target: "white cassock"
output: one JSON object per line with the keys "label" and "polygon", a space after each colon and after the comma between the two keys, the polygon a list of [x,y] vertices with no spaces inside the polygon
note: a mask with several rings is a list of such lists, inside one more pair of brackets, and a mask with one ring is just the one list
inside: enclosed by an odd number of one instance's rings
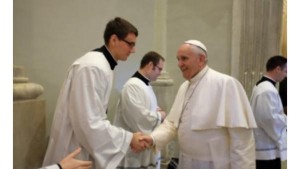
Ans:
{"label": "white cassock", "polygon": [[[122,90],[116,114],[115,113],[114,125],[119,126],[129,131],[133,132],[137,132],[139,131],[145,134],[150,134],[161,122],[161,116],[159,112],[157,112],[158,105],[157,104],[157,100],[151,85],[147,84],[148,80],[139,73],[138,72],[126,82]],[[119,165],[118,168],[122,169],[125,168],[145,168],[149,169],[160,168],[160,153],[155,153],[150,150],[146,150],[139,153],[135,153],[129,150],[124,158]],[[140,76],[135,76],[137,74]]]}
{"label": "white cassock", "polygon": [[151,135],[154,139],[156,147],[159,149],[165,145],[177,135],[180,149],[179,164],[179,169],[255,169],[255,150],[253,130],[256,126],[256,124],[248,99],[244,90],[240,83],[235,79],[231,77],[212,70],[207,66],[190,81],[185,81],[180,87],[170,112],[166,119]]}
{"label": "white cassock", "polygon": [[132,137],[132,133],[111,125],[107,118],[106,113],[113,80],[113,72],[110,63],[106,57],[113,58],[104,46],[99,49],[103,52],[96,51],[92,51],[83,56],[75,61],[69,69],[67,76],[59,95],[57,106],[55,112],[47,151],[44,160],[43,166],[54,164],[62,160],[67,155],[73,151],[78,147],[82,147],[82,152],[76,157],[79,159],[93,161],[93,169],[115,169],[128,150]]}
{"label": "white cassock", "polygon": [[267,81],[263,81],[256,86],[254,86],[252,94],[250,101],[257,124],[258,128],[254,130],[254,134],[256,143],[256,159],[261,160],[269,160],[279,158],[283,161],[287,159],[287,119],[283,109],[282,103],[280,97],[276,88],[271,82]]}

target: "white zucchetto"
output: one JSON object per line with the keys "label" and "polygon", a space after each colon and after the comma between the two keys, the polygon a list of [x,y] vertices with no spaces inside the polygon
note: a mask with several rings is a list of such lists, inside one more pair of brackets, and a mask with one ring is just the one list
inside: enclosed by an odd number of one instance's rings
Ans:
{"label": "white zucchetto", "polygon": [[189,41],[185,41],[184,43],[193,45],[199,47],[205,51],[206,53],[207,51],[207,49],[205,45],[201,42],[197,40],[187,40]]}

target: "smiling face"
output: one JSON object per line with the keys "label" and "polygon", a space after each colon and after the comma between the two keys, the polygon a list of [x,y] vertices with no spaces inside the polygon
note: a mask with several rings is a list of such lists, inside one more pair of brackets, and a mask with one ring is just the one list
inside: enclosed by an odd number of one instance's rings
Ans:
{"label": "smiling face", "polygon": [[179,48],[177,54],[178,66],[182,72],[183,77],[187,80],[189,80],[191,79],[204,68],[205,64],[206,66],[205,56],[199,52],[197,52],[197,50],[201,50],[196,47],[189,44],[182,44]]}

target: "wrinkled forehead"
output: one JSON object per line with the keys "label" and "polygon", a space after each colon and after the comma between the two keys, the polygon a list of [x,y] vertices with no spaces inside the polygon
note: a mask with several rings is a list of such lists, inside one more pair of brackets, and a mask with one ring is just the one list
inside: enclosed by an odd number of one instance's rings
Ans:
{"label": "wrinkled forehead", "polygon": [[192,45],[186,44],[182,44],[179,48],[177,52],[177,57],[181,57],[185,56],[186,57],[190,57],[196,54],[194,50]]}

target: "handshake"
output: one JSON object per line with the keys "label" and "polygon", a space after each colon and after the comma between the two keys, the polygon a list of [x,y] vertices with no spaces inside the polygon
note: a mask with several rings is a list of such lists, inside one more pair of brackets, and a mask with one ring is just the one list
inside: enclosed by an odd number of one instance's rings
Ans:
{"label": "handshake", "polygon": [[153,142],[152,137],[151,137],[148,135],[144,135],[144,134],[140,132],[135,132],[137,133],[133,133],[133,135],[130,145],[132,151],[136,153],[138,153],[145,150],[146,148],[150,148],[153,144]]}

